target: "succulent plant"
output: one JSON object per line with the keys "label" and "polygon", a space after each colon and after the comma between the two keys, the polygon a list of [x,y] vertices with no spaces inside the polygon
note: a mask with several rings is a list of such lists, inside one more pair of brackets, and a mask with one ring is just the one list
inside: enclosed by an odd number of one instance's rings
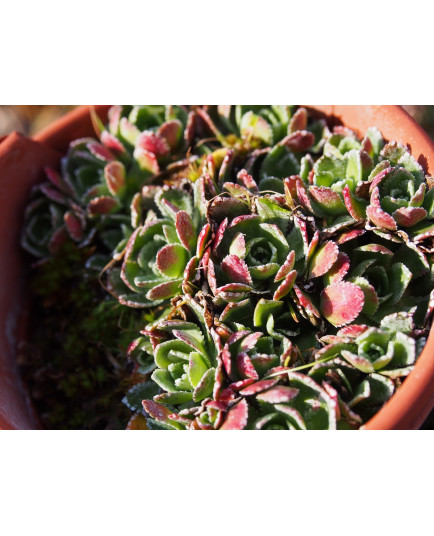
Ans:
{"label": "succulent plant", "polygon": [[[142,220],[142,197],[139,190],[145,181],[160,171],[160,167],[170,162],[166,157],[181,144],[183,126],[177,115],[186,120],[186,114],[174,109],[158,106],[152,107],[112,107],[110,115],[110,122],[107,130],[94,115],[95,126],[100,139],[86,138],[73,141],[61,165],[61,170],[46,169],[47,181],[34,190],[34,201],[26,213],[22,241],[23,247],[32,254],[40,258],[46,257],[58,250],[58,244],[69,238],[81,246],[100,242],[98,254],[88,262],[90,266],[101,270],[110,259],[110,255],[116,256],[124,249],[129,238]],[[50,202],[50,209],[46,209],[46,202]],[[47,217],[47,212],[51,212],[51,221]]]}
{"label": "succulent plant", "polygon": [[373,173],[372,180],[370,184],[370,204],[367,210],[367,214],[372,223],[381,228],[391,231],[395,231],[399,228],[409,229],[429,217],[432,218],[432,194],[427,191],[427,186],[422,168],[411,155],[405,147],[395,142],[387,144],[382,150],[381,155],[384,159],[378,169],[378,173]]}
{"label": "succulent plant", "polygon": [[[51,184],[43,200],[28,208],[27,242],[36,254],[38,236],[42,250],[54,252],[57,237],[69,233],[76,242],[103,243],[113,258],[109,266],[107,288],[125,306],[147,309],[148,323],[131,347],[130,358],[140,379],[125,397],[125,403],[137,416],[130,427],[140,427],[145,416],[148,428],[225,430],[254,429],[314,429],[359,428],[378,411],[410,373],[426,340],[434,309],[433,272],[434,233],[433,210],[434,183],[406,148],[395,142],[386,143],[378,129],[370,128],[363,140],[345,126],[329,129],[325,121],[310,118],[307,109],[290,106],[228,106],[192,105],[188,106],[116,106],[111,109],[107,128],[94,117],[99,140],[80,140],[71,146],[60,175],[51,172]],[[47,196],[55,208],[47,209]]]}

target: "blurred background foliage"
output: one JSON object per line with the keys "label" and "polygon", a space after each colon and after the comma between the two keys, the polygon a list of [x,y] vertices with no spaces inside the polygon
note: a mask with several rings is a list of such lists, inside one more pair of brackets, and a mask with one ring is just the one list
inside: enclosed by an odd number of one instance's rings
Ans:
{"label": "blurred background foliage", "polygon": [[[53,106],[45,105],[0,105],[0,136],[5,135],[15,130],[27,135],[32,135],[51,123],[56,119],[76,106],[72,105],[58,105]],[[434,105],[404,105],[405,109],[420,123],[430,136],[434,139]]]}

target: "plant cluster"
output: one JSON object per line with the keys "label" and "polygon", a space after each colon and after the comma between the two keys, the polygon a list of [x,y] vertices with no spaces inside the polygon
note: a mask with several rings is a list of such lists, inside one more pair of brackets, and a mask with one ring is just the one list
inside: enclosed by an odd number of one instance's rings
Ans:
{"label": "plant cluster", "polygon": [[129,348],[128,356],[140,378],[123,400],[134,413],[129,427],[157,429],[318,429],[359,428],[386,403],[411,371],[427,340],[434,304],[433,282],[434,184],[406,147],[394,141],[387,143],[376,128],[370,128],[363,139],[344,126],[328,127],[324,119],[311,118],[305,108],[283,105],[191,106],[116,106],[111,109],[107,127],[94,117],[98,138],[73,141],[59,172],[47,169],[47,182],[38,186],[27,212],[22,245],[41,260],[55,255],[66,242],[94,251],[83,270],[98,272],[107,291],[124,307],[145,310],[148,321]]}

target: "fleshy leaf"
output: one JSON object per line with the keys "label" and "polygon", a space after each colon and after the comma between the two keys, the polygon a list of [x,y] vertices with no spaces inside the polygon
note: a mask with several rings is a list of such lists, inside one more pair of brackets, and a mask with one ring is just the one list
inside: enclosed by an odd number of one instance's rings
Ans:
{"label": "fleshy leaf", "polygon": [[199,234],[197,242],[197,250],[196,255],[199,259],[200,258],[202,257],[207,247],[211,237],[211,228],[210,224],[206,224],[202,229]]}
{"label": "fleshy leaf", "polygon": [[229,251],[230,255],[234,255],[242,259],[244,259],[244,258],[246,254],[246,244],[245,235],[241,233],[238,233],[235,237],[230,246]]}
{"label": "fleshy leaf", "polygon": [[302,130],[306,130],[308,123],[308,114],[306,108],[300,107],[297,111],[292,117],[290,121],[289,128],[289,132],[293,133]]}
{"label": "fleshy leaf", "polygon": [[160,169],[156,155],[148,151],[147,151],[140,147],[137,147],[134,152],[134,157],[137,161],[141,169],[155,175],[159,173]]}
{"label": "fleshy leaf", "polygon": [[122,402],[128,407],[131,411],[138,412],[142,411],[143,406],[142,401],[146,399],[151,399],[159,393],[159,387],[152,381],[148,381],[136,385],[128,391]]}
{"label": "fleshy leaf", "polygon": [[[344,203],[342,199],[338,193],[329,188],[321,186],[312,186],[308,189],[313,201],[325,212],[330,215],[341,215],[346,213],[346,208]],[[315,211],[315,203],[313,207]]]}
{"label": "fleshy leaf", "polygon": [[144,409],[150,416],[158,421],[162,422],[166,422],[170,421],[170,417],[173,412],[161,404],[150,400],[144,400],[142,403]]}
{"label": "fleshy leaf", "polygon": [[204,375],[195,389],[193,395],[193,399],[195,402],[199,402],[203,400],[212,394],[214,385],[215,377],[215,369],[211,367]]}
{"label": "fleshy leaf", "polygon": [[389,279],[390,283],[390,290],[392,294],[391,303],[395,304],[400,301],[412,279],[413,275],[409,268],[405,264],[401,263],[396,263],[391,266],[390,271],[390,275]]}
{"label": "fleshy leaf", "polygon": [[260,328],[266,326],[268,319],[269,315],[279,314],[283,307],[283,302],[273,301],[261,299],[258,303],[255,309],[254,314],[254,326]]}
{"label": "fleshy leaf", "polygon": [[126,173],[124,165],[118,161],[112,161],[106,165],[104,170],[104,174],[107,186],[111,194],[117,196],[121,195],[125,187]]}
{"label": "fleshy leaf", "polygon": [[281,281],[287,277],[289,273],[293,270],[295,262],[295,251],[291,251],[288,256],[285,262],[279,270],[274,280],[276,283]]}
{"label": "fleshy leaf", "polygon": [[301,307],[307,311],[309,315],[312,315],[313,317],[320,318],[320,314],[317,308],[314,304],[312,300],[306,293],[302,291],[295,285],[294,290]]}
{"label": "fleshy leaf", "polygon": [[340,327],[351,323],[357,318],[363,309],[364,305],[364,293],[359,287],[352,283],[346,282],[341,282],[325,288],[321,295],[321,311],[327,320],[336,327]]}
{"label": "fleshy leaf", "polygon": [[91,200],[88,206],[88,212],[90,216],[94,216],[103,215],[109,214],[115,211],[119,208],[119,203],[115,198],[107,196],[101,196]]}
{"label": "fleshy leaf", "polygon": [[297,272],[294,270],[287,275],[285,279],[280,285],[273,295],[273,300],[277,301],[281,299],[287,295],[292,289],[296,280],[297,276]]}
{"label": "fleshy leaf", "polygon": [[246,352],[240,352],[237,357],[236,361],[237,369],[242,378],[249,379],[258,380],[259,378],[258,374],[255,369],[250,358]]}
{"label": "fleshy leaf", "polygon": [[231,281],[238,283],[242,283],[248,285],[252,285],[253,283],[247,264],[243,260],[238,257],[234,255],[229,255],[222,261],[221,266],[222,269],[229,279]]}
{"label": "fleshy leaf", "polygon": [[147,299],[152,301],[163,300],[176,296],[180,292],[180,288],[182,283],[182,279],[177,279],[177,280],[166,282],[159,285],[155,287],[146,294]]}
{"label": "fleshy leaf", "polygon": [[169,392],[160,394],[155,397],[155,402],[161,402],[165,404],[173,405],[184,404],[192,401],[193,396],[191,392],[185,391],[179,391],[177,392]]}
{"label": "fleshy leaf", "polygon": [[278,380],[274,379],[270,380],[262,380],[258,382],[252,384],[246,387],[240,391],[240,395],[245,396],[252,396],[256,395],[273,387],[278,383]]}
{"label": "fleshy leaf", "polygon": [[257,396],[257,399],[263,402],[274,404],[280,404],[287,403],[296,398],[299,393],[299,389],[283,386],[277,386]]}
{"label": "fleshy leaf", "polygon": [[108,131],[104,130],[101,134],[101,141],[105,147],[106,147],[110,150],[116,153],[125,153],[126,150],[124,146],[120,140],[110,133]]}
{"label": "fleshy leaf", "polygon": [[353,325],[347,326],[338,331],[337,336],[342,337],[356,338],[363,334],[363,333],[369,329],[368,326],[364,325],[357,325]]}
{"label": "fleshy leaf", "polygon": [[253,193],[257,194],[259,193],[259,189],[256,183],[251,175],[244,169],[239,172],[237,177],[240,182],[248,189],[252,191]]}
{"label": "fleshy leaf", "polygon": [[151,131],[146,131],[141,133],[136,142],[136,146],[148,152],[153,154],[158,157],[164,156],[170,152],[170,148],[165,139]]}
{"label": "fleshy leaf", "polygon": [[261,180],[270,177],[280,178],[281,179],[298,174],[300,169],[298,161],[294,154],[289,149],[282,145],[278,145],[272,149],[270,153],[266,157],[263,162],[260,171],[260,176]]}
{"label": "fleshy leaf", "polygon": [[338,257],[336,261],[333,265],[331,269],[324,275],[324,281],[326,286],[341,282],[349,271],[350,267],[350,260],[347,254],[343,253],[339,253]]}
{"label": "fleshy leaf", "polygon": [[427,216],[427,212],[424,208],[412,207],[402,207],[393,213],[393,217],[398,225],[402,227],[412,227],[418,223],[424,220]]}
{"label": "fleshy leaf", "polygon": [[392,231],[397,231],[397,225],[393,217],[388,214],[379,207],[369,206],[366,211],[368,217],[377,227],[385,229]]}
{"label": "fleshy leaf", "polygon": [[77,217],[72,211],[67,211],[64,216],[64,220],[66,228],[69,234],[74,241],[79,242],[83,239],[84,235],[84,224],[81,218]]}
{"label": "fleshy leaf", "polygon": [[196,235],[192,219],[190,215],[184,210],[180,210],[176,215],[176,229],[178,237],[182,245],[189,251],[193,251],[196,246]]}
{"label": "fleshy leaf", "polygon": [[165,276],[171,278],[176,278],[182,275],[188,261],[188,254],[184,247],[178,244],[168,244],[158,251],[156,259],[156,264],[159,271]]}
{"label": "fleshy leaf", "polygon": [[204,375],[209,369],[208,365],[200,354],[195,352],[190,353],[190,358],[188,370],[188,377],[190,382],[195,389],[202,379]]}
{"label": "fleshy leaf", "polygon": [[338,258],[339,252],[338,246],[332,241],[328,241],[320,247],[313,257],[311,261],[309,270],[311,279],[325,275],[332,267],[336,262]]}
{"label": "fleshy leaf", "polygon": [[394,333],[399,332],[406,334],[410,333],[414,328],[414,323],[412,315],[408,313],[403,312],[390,315],[386,317],[382,320],[380,325],[381,329]]}
{"label": "fleshy leaf", "polygon": [[271,145],[273,138],[273,133],[271,128],[269,124],[263,117],[256,115],[251,111],[244,114],[241,120],[240,129],[242,137],[246,139],[257,139],[263,141],[267,145]]}
{"label": "fleshy leaf", "polygon": [[362,313],[370,316],[374,314],[377,310],[379,306],[379,299],[374,287],[363,277],[356,277],[351,279],[351,282],[355,284],[363,290],[364,296],[364,305]]}
{"label": "fleshy leaf", "polygon": [[158,135],[165,140],[168,145],[171,149],[175,149],[179,143],[182,137],[182,123],[177,119],[173,119],[163,124],[158,130]]}
{"label": "fleshy leaf", "polygon": [[345,205],[348,211],[353,218],[358,221],[364,221],[366,218],[366,213],[367,203],[363,200],[355,197],[347,185],[344,189],[343,193]]}
{"label": "fleshy leaf", "polygon": [[237,404],[231,408],[228,412],[225,421],[219,430],[243,430],[247,426],[248,418],[248,406],[247,401],[244,399]]}
{"label": "fleshy leaf", "polygon": [[361,371],[367,373],[371,373],[375,372],[373,364],[366,358],[345,350],[342,351],[342,356],[350,363],[356,368]]}
{"label": "fleshy leaf", "polygon": [[356,229],[354,230],[345,232],[341,234],[337,240],[337,244],[340,245],[363,236],[366,232],[364,229]]}
{"label": "fleshy leaf", "polygon": [[281,143],[285,145],[293,151],[296,152],[306,152],[312,147],[315,142],[315,137],[313,133],[305,130],[300,130],[295,132],[294,132],[285,138]]}

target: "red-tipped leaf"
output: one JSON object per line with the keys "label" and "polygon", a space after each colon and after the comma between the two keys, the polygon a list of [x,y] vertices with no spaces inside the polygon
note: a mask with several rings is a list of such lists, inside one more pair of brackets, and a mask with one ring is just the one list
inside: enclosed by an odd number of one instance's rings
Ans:
{"label": "red-tipped leaf", "polygon": [[321,311],[325,318],[332,324],[337,327],[344,326],[354,321],[359,315],[363,309],[365,300],[363,290],[354,284],[347,282],[341,282],[325,288],[321,295]]}

